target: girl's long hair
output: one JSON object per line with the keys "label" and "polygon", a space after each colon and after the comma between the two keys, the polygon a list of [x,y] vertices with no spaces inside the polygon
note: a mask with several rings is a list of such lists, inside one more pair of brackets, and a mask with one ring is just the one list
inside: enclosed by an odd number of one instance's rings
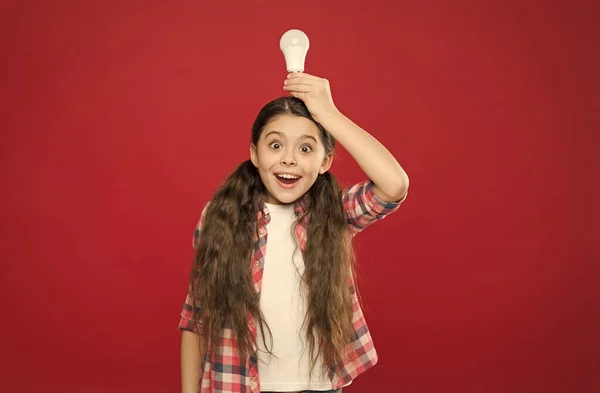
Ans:
{"label": "girl's long hair", "polygon": [[[249,312],[263,333],[262,338],[266,345],[264,331],[270,331],[261,312],[251,273],[251,256],[257,245],[258,233],[257,218],[266,200],[267,192],[255,166],[248,160],[239,165],[216,192],[207,208],[190,278],[190,290],[196,305],[194,319],[202,327],[203,337],[210,349],[220,345],[224,328],[232,329],[234,341],[243,363],[256,344],[248,323]],[[302,281],[307,290],[307,312],[305,316],[306,340],[309,345],[312,373],[317,359],[321,357],[325,371],[332,371],[340,366],[351,338],[353,310],[350,289],[350,275],[355,275],[352,237],[346,223],[341,197],[341,189],[334,177],[328,172],[320,175],[302,200],[305,214],[296,221],[306,224],[307,242],[302,254],[305,266]],[[336,141],[320,124],[316,123],[301,100],[291,97],[282,97],[264,106],[255,120],[252,130],[252,143],[256,146],[265,125],[277,115],[290,114],[308,118],[317,125],[327,154],[333,153]]]}

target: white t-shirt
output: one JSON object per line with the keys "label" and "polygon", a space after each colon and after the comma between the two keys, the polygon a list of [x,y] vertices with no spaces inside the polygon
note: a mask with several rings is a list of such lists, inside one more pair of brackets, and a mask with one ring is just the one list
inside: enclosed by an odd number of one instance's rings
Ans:
{"label": "white t-shirt", "polygon": [[258,336],[258,366],[261,391],[332,390],[332,384],[326,373],[322,373],[322,363],[319,359],[313,371],[313,378],[309,381],[310,360],[309,349],[305,337],[306,328],[303,324],[306,310],[307,292],[301,285],[301,276],[304,271],[304,264],[300,248],[296,243],[292,234],[295,217],[293,204],[283,205],[267,204],[271,219],[267,225],[268,237],[264,265],[260,303],[261,310],[272,334],[272,344],[267,330],[265,329],[266,343],[276,357],[271,356],[265,349],[259,327]]}

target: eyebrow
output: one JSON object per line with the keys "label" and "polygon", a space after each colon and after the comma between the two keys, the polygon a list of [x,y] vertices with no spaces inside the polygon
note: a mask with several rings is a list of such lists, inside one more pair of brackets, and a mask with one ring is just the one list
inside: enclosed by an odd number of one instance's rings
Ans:
{"label": "eyebrow", "polygon": [[[265,136],[265,139],[271,135],[272,134],[276,134],[280,136],[281,137],[285,138],[285,136],[283,133],[276,130],[271,130],[273,131],[269,131]],[[299,138],[301,139],[306,138],[314,140],[315,143],[318,143],[317,139],[310,135],[304,135]]]}

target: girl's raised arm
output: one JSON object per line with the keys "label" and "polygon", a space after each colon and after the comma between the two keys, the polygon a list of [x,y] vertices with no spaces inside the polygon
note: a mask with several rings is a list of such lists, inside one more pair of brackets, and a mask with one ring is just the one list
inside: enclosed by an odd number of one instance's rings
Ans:
{"label": "girl's raised arm", "polygon": [[329,82],[325,79],[303,73],[293,73],[288,75],[283,88],[293,96],[303,100],[314,119],[324,127],[351,155],[369,178],[374,184],[374,193],[384,201],[393,202],[401,200],[406,194],[409,184],[408,176],[392,154],[374,137],[343,115],[334,105],[330,89]]}

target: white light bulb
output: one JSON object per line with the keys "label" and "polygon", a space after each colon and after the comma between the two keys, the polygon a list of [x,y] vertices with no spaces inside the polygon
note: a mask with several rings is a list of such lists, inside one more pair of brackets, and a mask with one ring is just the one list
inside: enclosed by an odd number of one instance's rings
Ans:
{"label": "white light bulb", "polygon": [[287,71],[290,72],[303,72],[306,55],[309,48],[309,39],[305,33],[296,29],[292,29],[283,34],[280,40],[280,48],[282,51],[285,59]]}

